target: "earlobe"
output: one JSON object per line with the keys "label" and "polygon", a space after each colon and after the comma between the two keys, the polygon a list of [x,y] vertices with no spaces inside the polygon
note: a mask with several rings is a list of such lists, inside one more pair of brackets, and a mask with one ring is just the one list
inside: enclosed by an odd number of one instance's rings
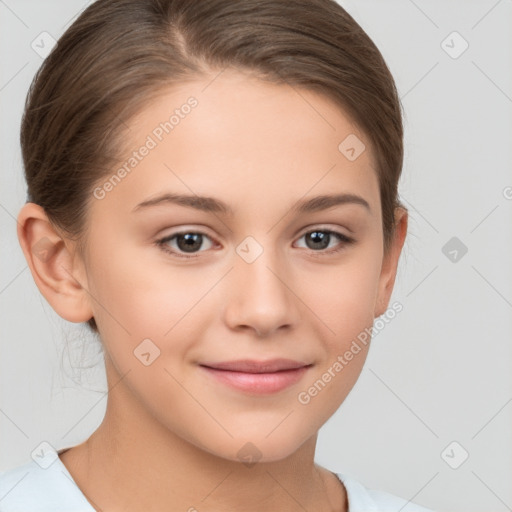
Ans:
{"label": "earlobe", "polygon": [[43,208],[35,203],[26,203],[19,212],[17,232],[20,244],[35,282],[39,290],[59,316],[71,322],[81,323],[89,320],[93,315],[86,287],[87,283],[83,263],[74,250],[74,244],[59,233],[50,222]]}
{"label": "earlobe", "polygon": [[385,257],[383,261],[379,283],[378,295],[375,307],[374,319],[384,314],[388,306],[394,286],[398,265],[399,259],[405,240],[407,234],[408,220],[408,212],[402,208],[397,208],[395,212],[396,224],[395,235],[388,253]]}

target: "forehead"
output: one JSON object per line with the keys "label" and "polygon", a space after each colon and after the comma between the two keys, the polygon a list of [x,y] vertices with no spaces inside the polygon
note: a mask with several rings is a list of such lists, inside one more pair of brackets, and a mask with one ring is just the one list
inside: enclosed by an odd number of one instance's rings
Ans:
{"label": "forehead", "polygon": [[378,201],[377,176],[369,142],[338,106],[322,95],[294,86],[270,83],[234,71],[225,71],[219,74],[163,90],[154,98],[128,123],[127,144],[130,148],[120,159],[118,165],[129,169],[124,178],[109,195],[111,200],[120,200],[130,207],[163,191],[213,196],[224,199],[234,209],[276,203],[329,193],[358,193],[371,203]]}

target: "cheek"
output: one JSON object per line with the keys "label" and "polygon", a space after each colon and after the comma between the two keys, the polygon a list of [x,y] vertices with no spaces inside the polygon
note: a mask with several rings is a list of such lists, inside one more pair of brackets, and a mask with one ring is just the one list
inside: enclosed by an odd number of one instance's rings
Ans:
{"label": "cheek", "polygon": [[91,256],[91,264],[88,273],[90,277],[90,290],[95,300],[95,313],[104,324],[117,323],[130,333],[150,329],[152,334],[160,333],[164,329],[169,329],[176,308],[182,304],[184,280],[177,271],[174,275],[165,274],[167,267],[155,268],[154,261],[146,261],[142,255],[127,244],[123,247],[121,242],[109,245],[96,241],[97,250]]}
{"label": "cheek", "polygon": [[[191,268],[183,269],[162,263],[155,265],[154,256],[152,261],[146,261],[140,253],[135,257],[126,249],[121,250],[116,246],[107,247],[99,245],[102,253],[93,255],[94,264],[90,270],[90,291],[94,298],[93,303],[94,313],[102,338],[113,360],[119,364],[118,371],[126,370],[135,360],[133,354],[146,349],[159,356],[159,362],[164,362],[169,366],[174,365],[173,360],[178,359],[200,341],[204,327],[211,315],[212,299],[206,295],[212,284],[212,276],[204,271],[195,271]],[[104,258],[103,254],[109,254],[109,258]]]}
{"label": "cheek", "polygon": [[300,293],[315,318],[316,336],[324,345],[323,357],[312,377],[301,389],[302,394],[297,397],[299,406],[318,419],[319,425],[333,414],[349,393],[360,375],[369,350],[374,309],[380,272],[380,261],[375,257],[379,250],[369,251],[357,254],[335,267],[316,268],[310,279],[301,281],[302,285]]}
{"label": "cheek", "polygon": [[374,315],[374,308],[377,295],[380,264],[370,253],[353,254],[343,262],[335,266],[316,267],[309,275],[295,276],[295,282],[301,284],[296,294],[303,299],[309,308],[312,316],[316,317],[316,323],[322,331],[322,337],[332,350],[341,350],[367,328],[372,326]]}

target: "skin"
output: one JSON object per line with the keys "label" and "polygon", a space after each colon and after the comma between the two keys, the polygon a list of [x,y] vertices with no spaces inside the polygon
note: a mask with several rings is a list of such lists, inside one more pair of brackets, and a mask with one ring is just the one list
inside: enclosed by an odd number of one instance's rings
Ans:
{"label": "skin", "polygon": [[[29,202],[20,210],[18,236],[36,284],[58,315],[72,322],[84,322],[95,316],[104,349],[109,392],[105,419],[89,439],[60,456],[85,496],[98,511],[210,510],[347,511],[346,491],[334,474],[313,462],[318,430],[340,406],[360,375],[369,345],[361,350],[307,405],[298,402],[298,393],[308,389],[388,307],[407,227],[407,212],[397,209],[397,231],[388,255],[384,255],[380,196],[370,142],[332,101],[313,92],[260,81],[241,72],[225,71],[212,81],[214,75],[165,91],[128,124],[132,149],[140,147],[154,128],[193,95],[199,103],[103,200],[90,200],[86,252],[80,256],[74,243],[52,226],[41,207]],[[253,395],[233,389],[211,378],[197,365],[201,362],[246,359],[267,360],[278,356],[312,363],[299,382],[275,394]],[[214,197],[228,203],[236,215],[206,212],[168,203],[132,212],[138,204],[165,191]],[[341,192],[357,194],[369,203],[371,212],[357,204],[338,205],[322,211],[297,215],[291,209],[296,200]],[[194,260],[166,254],[154,241],[181,231],[206,233]],[[328,248],[317,248],[305,234],[313,228],[334,230],[356,239],[349,245],[332,235]],[[349,161],[337,148],[349,134],[357,134],[367,148],[355,161]],[[247,263],[235,250],[248,235],[254,238],[264,251],[253,263]],[[160,355],[146,367],[133,352],[147,337],[160,349]],[[262,458],[249,468],[236,454],[248,441],[258,448]],[[54,246],[48,258],[34,256],[34,246],[45,236]],[[177,253],[184,247],[175,239],[166,245]]]}

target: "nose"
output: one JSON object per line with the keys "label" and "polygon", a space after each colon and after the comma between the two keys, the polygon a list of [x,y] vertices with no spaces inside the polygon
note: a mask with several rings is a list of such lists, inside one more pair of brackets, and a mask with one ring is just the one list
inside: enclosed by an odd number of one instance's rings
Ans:
{"label": "nose", "polygon": [[260,337],[267,337],[279,330],[294,328],[298,324],[299,316],[298,304],[300,301],[293,291],[294,287],[292,271],[283,259],[276,256],[275,251],[266,250],[254,261],[250,263],[237,256],[235,260],[235,268],[230,272],[229,285],[229,297],[224,314],[226,323],[234,330],[253,330]]}

